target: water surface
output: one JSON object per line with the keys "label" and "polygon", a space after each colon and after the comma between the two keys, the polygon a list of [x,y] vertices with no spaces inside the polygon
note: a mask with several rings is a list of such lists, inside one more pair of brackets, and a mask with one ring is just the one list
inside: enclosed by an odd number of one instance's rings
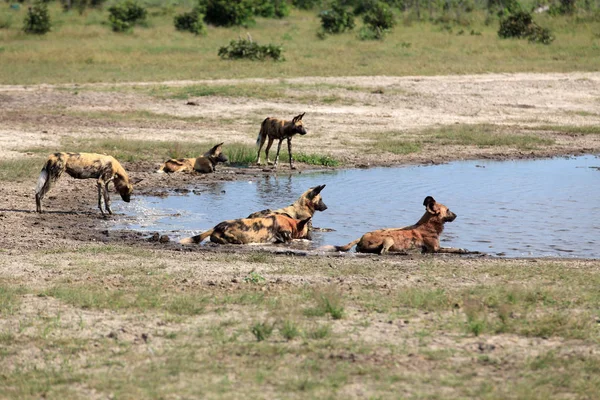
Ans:
{"label": "water surface", "polygon": [[332,232],[315,232],[313,245],[344,244],[357,238],[367,231],[387,227],[401,227],[415,223],[424,212],[423,199],[429,195],[447,206],[459,216],[455,221],[447,224],[441,239],[443,246],[459,247],[507,256],[543,257],[547,256],[600,258],[600,169],[600,158],[592,156],[524,161],[477,161],[455,162],[443,165],[343,170],[338,171],[296,174],[289,176],[262,176],[249,181],[226,182],[198,185],[187,195],[172,195],[165,198],[135,196],[129,204],[121,203],[120,211],[126,215],[115,220],[112,227],[164,233],[176,238],[189,236],[211,228],[222,220],[245,217],[252,212],[268,208],[279,208],[291,204],[309,187],[327,184],[321,195],[329,208],[324,212],[317,212],[313,220],[314,226],[336,230]]}

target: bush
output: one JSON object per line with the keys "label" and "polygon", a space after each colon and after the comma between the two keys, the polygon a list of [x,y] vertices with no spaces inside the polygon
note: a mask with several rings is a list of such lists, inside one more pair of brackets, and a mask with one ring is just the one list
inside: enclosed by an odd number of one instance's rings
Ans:
{"label": "bush", "polygon": [[552,43],[555,39],[551,32],[548,28],[543,28],[537,25],[534,25],[531,30],[530,34],[528,36],[528,41],[533,42],[540,43],[548,45]]}
{"label": "bush", "polygon": [[379,28],[373,28],[368,26],[364,26],[359,30],[358,37],[361,40],[381,40],[383,39],[385,35],[385,31]]}
{"label": "bush", "polygon": [[549,12],[551,15],[573,15],[576,10],[576,0],[560,0],[559,5],[551,5]]}
{"label": "bush", "polygon": [[205,16],[204,21],[210,24],[218,26],[239,26],[246,25],[252,21],[253,10],[252,3],[248,0],[205,0],[207,1],[203,4]]}
{"label": "bush", "polygon": [[300,9],[306,10],[310,10],[318,6],[321,6],[322,2],[321,0],[292,0],[292,5],[297,8]]}
{"label": "bush", "polygon": [[260,16],[268,18],[282,18],[289,15],[290,9],[288,4],[286,0],[255,0],[254,7],[254,15]]}
{"label": "bush", "polygon": [[261,46],[249,39],[240,39],[231,41],[229,45],[220,48],[218,54],[223,59],[245,59],[262,61],[268,58],[272,58],[275,61],[284,61],[284,57],[282,55],[282,47],[270,44],[265,46]]}
{"label": "bush", "polygon": [[51,23],[50,18],[48,12],[47,4],[39,1],[32,6],[28,8],[28,12],[24,20],[23,30],[25,33],[43,35],[50,31],[51,27]]}
{"label": "bush", "polygon": [[352,30],[355,25],[353,15],[346,10],[345,7],[337,3],[334,3],[331,10],[325,10],[320,13],[319,16],[321,20],[321,24],[322,28],[325,32],[334,34],[343,32],[347,30]]}
{"label": "bush", "polygon": [[395,18],[394,14],[389,6],[381,1],[377,1],[366,13],[363,18],[364,23],[375,31],[378,29],[383,30],[387,30],[392,28],[395,24]]}
{"label": "bush", "polygon": [[197,8],[192,11],[175,16],[174,21],[175,28],[180,31],[187,31],[193,33],[197,35],[202,35],[206,34],[206,28],[203,22],[204,15],[201,14]]}
{"label": "bush", "polygon": [[114,5],[109,8],[109,21],[114,32],[123,32],[132,29],[134,25],[142,23],[146,20],[147,14],[147,10],[141,6],[134,0],[128,0]]}
{"label": "bush", "polygon": [[540,27],[534,22],[530,13],[521,11],[512,14],[501,20],[498,35],[502,38],[529,38],[529,42],[536,42],[546,44],[550,44],[554,39],[549,29]]}

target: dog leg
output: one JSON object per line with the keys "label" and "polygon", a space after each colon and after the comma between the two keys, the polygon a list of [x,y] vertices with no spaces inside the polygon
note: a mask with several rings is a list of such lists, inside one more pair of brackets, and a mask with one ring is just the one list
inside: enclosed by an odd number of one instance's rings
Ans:
{"label": "dog leg", "polygon": [[296,169],[294,165],[293,164],[292,150],[292,146],[291,137],[289,137],[287,138],[288,150],[290,166],[291,169],[294,170]]}
{"label": "dog leg", "polygon": [[110,179],[109,181],[105,183],[103,187],[104,201],[106,210],[109,214],[113,214],[112,210],[110,207],[110,199],[109,195],[108,186],[110,182]]}
{"label": "dog leg", "polygon": [[99,179],[97,183],[98,195],[98,207],[100,210],[103,216],[105,216],[105,213],[102,207],[102,197],[103,183],[101,179]]}
{"label": "dog leg", "polygon": [[275,160],[274,165],[275,169],[277,167],[278,163],[279,156],[281,147],[282,145],[283,139],[279,139],[277,151]]}
{"label": "dog leg", "polygon": [[383,240],[383,241],[381,249],[379,253],[381,255],[388,253],[389,249],[394,245],[394,241],[392,238],[388,237]]}
{"label": "dog leg", "polygon": [[274,140],[275,139],[269,136],[268,139],[267,148],[266,146],[265,153],[268,166],[273,164],[269,159],[269,152]]}

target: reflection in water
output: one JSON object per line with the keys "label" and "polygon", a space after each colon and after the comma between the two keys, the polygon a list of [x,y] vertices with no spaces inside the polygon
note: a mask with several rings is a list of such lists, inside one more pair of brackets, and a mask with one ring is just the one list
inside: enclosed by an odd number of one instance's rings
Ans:
{"label": "reflection in water", "polygon": [[264,176],[251,181],[223,182],[198,187],[202,195],[172,196],[167,198],[137,197],[120,207],[128,216],[112,222],[115,229],[127,228],[168,233],[175,237],[187,236],[210,228],[222,220],[245,217],[252,212],[268,208],[275,209],[292,204],[307,188],[322,184],[327,185],[321,194],[329,209],[315,215],[313,225],[323,228],[332,228],[335,232],[315,232],[314,245],[347,243],[368,231],[380,228],[405,226],[415,223],[424,212],[423,200],[428,194],[447,206],[459,216],[455,221],[447,224],[442,237],[442,245],[511,256],[560,256],[600,258],[600,225],[596,222],[600,211],[600,171],[593,168],[600,165],[600,159],[591,156],[572,158],[558,158],[545,160],[500,162],[492,161],[458,162],[443,165],[351,170],[283,176]]}

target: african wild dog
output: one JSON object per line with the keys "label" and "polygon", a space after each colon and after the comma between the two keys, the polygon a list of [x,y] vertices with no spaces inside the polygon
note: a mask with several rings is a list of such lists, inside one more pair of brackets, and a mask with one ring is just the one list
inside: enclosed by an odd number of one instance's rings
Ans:
{"label": "african wild dog", "polygon": [[257,164],[261,165],[260,152],[268,136],[268,142],[265,151],[267,162],[270,166],[272,164],[269,159],[269,151],[275,138],[279,140],[274,166],[276,169],[278,162],[281,145],[284,139],[287,139],[290,167],[291,169],[295,169],[293,163],[292,150],[292,146],[291,142],[292,138],[295,134],[305,135],[307,132],[303,126],[302,119],[305,113],[302,113],[292,119],[292,121],[287,121],[279,119],[268,117],[262,122],[258,137],[256,142],[258,149]]}
{"label": "african wild dog", "polygon": [[212,148],[202,156],[195,158],[169,159],[165,162],[157,172],[161,173],[165,172],[169,173],[176,172],[187,172],[196,171],[202,173],[211,173],[215,171],[217,163],[221,162],[223,163],[228,161],[227,157],[222,152],[222,147],[223,143],[219,143]]}
{"label": "african wild dog", "polygon": [[449,248],[444,248],[440,247],[439,237],[442,232],[444,227],[444,223],[453,221],[457,216],[444,205],[436,202],[431,196],[427,196],[424,200],[423,204],[426,208],[426,212],[415,225],[402,228],[382,229],[366,233],[361,238],[349,243],[344,246],[334,246],[335,250],[342,251],[349,251],[355,244],[357,252],[368,253],[376,253],[383,254],[389,252],[403,252],[415,248],[421,248],[423,252],[468,253],[465,249]]}
{"label": "african wild dog", "polygon": [[113,181],[115,189],[121,196],[125,202],[129,202],[133,187],[126,172],[119,162],[111,156],[91,153],[69,153],[61,152],[51,154],[43,167],[39,176],[36,188],[36,211],[42,214],[42,209],[41,202],[46,193],[50,190],[52,184],[56,182],[65,171],[74,178],[80,179],[97,178],[98,198],[98,206],[102,214],[105,215],[102,205],[102,199],[103,197],[106,210],[109,214],[112,214],[108,189],[108,185]]}
{"label": "african wild dog", "polygon": [[294,203],[289,206],[275,210],[268,209],[253,213],[247,217],[252,218],[277,214],[283,214],[296,219],[301,219],[312,218],[316,211],[324,211],[328,208],[323,201],[320,193],[326,185],[321,185],[309,189],[302,194]]}
{"label": "african wild dog", "polygon": [[218,224],[213,228],[199,235],[182,239],[180,243],[185,244],[200,243],[210,236],[210,240],[215,243],[222,244],[276,243],[287,243],[294,239],[310,238],[308,227],[309,218],[302,220],[293,219],[286,215],[270,215],[272,216],[254,218],[240,219],[224,221]]}

